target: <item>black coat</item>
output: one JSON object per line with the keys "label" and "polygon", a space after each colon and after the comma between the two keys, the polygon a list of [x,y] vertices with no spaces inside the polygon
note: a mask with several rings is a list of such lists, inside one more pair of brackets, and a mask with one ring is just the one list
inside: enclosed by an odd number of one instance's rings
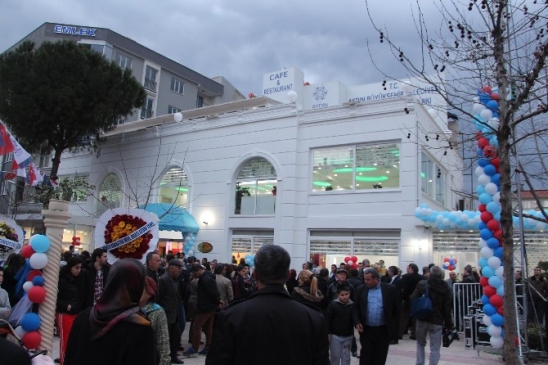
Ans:
{"label": "black coat", "polygon": [[177,321],[179,305],[181,301],[181,297],[179,289],[179,284],[177,279],[172,279],[168,271],[167,271],[158,279],[157,298],[157,303],[164,309],[167,318],[168,324],[172,324]]}
{"label": "black coat", "polygon": [[[56,308],[56,313],[66,313],[75,315],[85,309],[86,290],[85,273],[81,272],[76,278],[71,274],[67,272],[61,274],[59,280],[57,297]],[[67,310],[69,304],[71,307],[70,311]]]}
{"label": "black coat", "polygon": [[426,292],[426,283],[428,283],[428,288],[429,296],[432,301],[434,312],[433,314],[423,321],[444,326],[446,328],[453,328],[451,309],[452,298],[450,290],[448,286],[443,279],[429,279],[428,281],[424,280],[419,282],[414,292],[410,298],[412,300],[421,296]]}
{"label": "black coat", "polygon": [[[396,337],[398,333],[398,328],[400,320],[401,310],[401,301],[399,291],[395,285],[380,282],[380,287],[382,294],[384,317],[384,321],[390,333],[390,338]],[[369,289],[366,285],[362,285],[357,291],[355,298],[355,303],[353,317],[354,325],[361,324],[365,326],[368,301],[368,295]]]}
{"label": "black coat", "polygon": [[350,301],[349,303],[345,304],[336,299],[330,303],[326,311],[325,316],[328,327],[329,334],[333,334],[339,336],[354,336],[354,331],[353,320],[354,302]]}
{"label": "black coat", "polygon": [[404,307],[409,308],[410,306],[410,297],[416,288],[417,284],[422,280],[424,280],[423,276],[417,273],[407,274],[403,275],[400,283],[401,291],[401,299],[402,297]]}
{"label": "black coat", "polygon": [[305,365],[329,365],[329,347],[326,323],[321,313],[291,298],[282,285],[270,285],[252,293],[248,299],[234,302],[227,308],[220,311],[215,319],[212,344],[206,359],[206,365],[254,364],[269,365],[275,365],[286,363]]}
{"label": "black coat", "polygon": [[215,275],[205,270],[203,274],[199,279],[198,283],[197,296],[197,313],[202,313],[213,312],[219,309],[220,299],[220,293],[219,293],[215,278]]}

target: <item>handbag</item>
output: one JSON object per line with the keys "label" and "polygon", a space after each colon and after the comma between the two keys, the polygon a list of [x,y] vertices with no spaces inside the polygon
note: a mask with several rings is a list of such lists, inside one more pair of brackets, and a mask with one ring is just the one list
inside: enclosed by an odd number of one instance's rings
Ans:
{"label": "handbag", "polygon": [[454,329],[448,329],[444,331],[442,340],[443,342],[443,347],[449,347],[454,340],[460,340],[458,333],[455,327]]}
{"label": "handbag", "polygon": [[428,288],[428,284],[426,281],[425,286],[425,293],[419,297],[414,299],[411,303],[411,315],[415,318],[421,320],[425,320],[429,317],[434,313],[433,304],[431,299],[429,296]]}

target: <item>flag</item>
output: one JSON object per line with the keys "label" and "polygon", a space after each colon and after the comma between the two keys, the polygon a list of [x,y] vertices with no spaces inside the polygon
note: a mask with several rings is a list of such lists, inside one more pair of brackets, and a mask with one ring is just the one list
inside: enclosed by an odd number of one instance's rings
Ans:
{"label": "flag", "polygon": [[29,183],[31,186],[35,186],[42,183],[44,179],[44,176],[42,172],[32,163],[30,166],[29,171]]}
{"label": "flag", "polygon": [[21,177],[25,178],[27,177],[25,168],[20,166],[19,165],[15,160],[13,160],[12,165],[12,172],[16,174],[17,177]]}
{"label": "flag", "polygon": [[11,141],[9,132],[7,130],[2,122],[0,122],[0,155],[8,154],[9,153],[14,151],[16,149]]}
{"label": "flag", "polygon": [[20,168],[24,168],[33,162],[31,155],[20,145],[14,137],[10,133],[10,138],[12,143],[15,148],[14,153],[14,160],[16,161]]}

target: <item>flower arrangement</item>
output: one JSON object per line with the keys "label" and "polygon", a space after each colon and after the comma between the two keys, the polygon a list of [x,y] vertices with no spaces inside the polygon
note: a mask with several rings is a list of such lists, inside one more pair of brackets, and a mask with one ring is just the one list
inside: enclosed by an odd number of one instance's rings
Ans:
{"label": "flower arrangement", "polygon": [[[105,226],[104,235],[105,244],[109,244],[129,235],[145,225],[147,223],[141,218],[126,214],[119,214],[112,217]],[[116,258],[134,258],[140,260],[149,248],[149,244],[153,236],[150,232],[145,234],[120,247],[110,251]]]}
{"label": "flower arrangement", "polygon": [[[0,237],[2,237],[12,241],[17,242],[19,241],[19,237],[16,232],[14,228],[10,226],[5,222],[0,222]],[[0,244],[0,257],[4,256],[7,253],[12,250],[10,247]]]}

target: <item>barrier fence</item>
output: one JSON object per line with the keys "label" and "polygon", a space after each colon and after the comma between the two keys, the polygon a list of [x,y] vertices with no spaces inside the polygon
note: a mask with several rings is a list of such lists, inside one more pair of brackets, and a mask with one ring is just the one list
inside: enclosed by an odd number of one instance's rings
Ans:
{"label": "barrier fence", "polygon": [[464,332],[464,323],[463,318],[467,315],[474,313],[473,304],[482,297],[483,291],[480,283],[453,283],[453,322],[458,332]]}

